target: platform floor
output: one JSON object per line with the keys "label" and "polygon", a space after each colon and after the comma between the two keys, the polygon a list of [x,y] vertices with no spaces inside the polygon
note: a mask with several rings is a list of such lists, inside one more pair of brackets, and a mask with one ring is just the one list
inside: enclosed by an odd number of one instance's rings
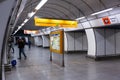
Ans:
{"label": "platform floor", "polygon": [[[49,57],[49,49],[38,47],[33,47],[29,50],[27,46],[25,47],[25,51],[27,55],[27,59],[25,61],[23,57],[22,60],[17,60],[17,64],[16,68],[12,68],[12,71],[6,72],[6,80],[120,80],[120,59],[113,60],[99,61],[95,61],[91,59],[86,58],[86,53],[82,52],[78,53],[73,53],[65,54],[65,67],[61,67],[61,56],[57,55],[59,54],[54,54],[53,61],[54,62],[50,62]],[[18,49],[19,48],[15,47],[15,56],[17,59],[18,55]]]}

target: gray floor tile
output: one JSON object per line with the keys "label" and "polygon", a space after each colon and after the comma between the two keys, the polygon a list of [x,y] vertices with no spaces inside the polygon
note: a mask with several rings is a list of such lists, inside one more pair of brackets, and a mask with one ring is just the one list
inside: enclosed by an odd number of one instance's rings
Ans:
{"label": "gray floor tile", "polygon": [[[33,47],[29,50],[26,45],[25,50],[25,51],[27,55],[27,60],[23,60],[25,59],[23,57],[22,60],[17,60],[17,66],[15,67],[17,68],[13,68],[12,71],[8,72],[6,72],[6,80],[120,80],[120,60],[116,59],[118,60],[97,61],[95,61],[91,59],[86,58],[86,52],[85,54],[77,53],[73,53],[65,54],[65,68],[61,67],[60,61],[58,61],[62,58],[57,54],[54,54],[53,61],[54,62],[50,62],[49,59],[49,49],[38,47]],[[16,60],[18,56],[18,50],[16,46],[15,49],[15,54]]]}

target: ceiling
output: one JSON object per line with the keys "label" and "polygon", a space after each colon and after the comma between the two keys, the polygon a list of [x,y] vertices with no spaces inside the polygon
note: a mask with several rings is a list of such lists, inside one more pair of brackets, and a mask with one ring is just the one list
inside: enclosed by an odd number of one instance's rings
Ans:
{"label": "ceiling", "polygon": [[[73,20],[80,17],[87,16],[93,13],[106,9],[113,7],[118,6],[120,5],[120,0],[48,0],[48,2],[38,11],[37,12],[35,16],[38,16],[43,18],[47,18],[62,19],[68,19]],[[17,25],[20,25],[27,17],[28,13],[32,12],[37,5],[41,0],[27,0],[27,2],[23,11],[21,15],[20,16],[19,21],[18,19]],[[32,17],[23,27],[22,29],[41,29],[44,27],[35,27],[34,25],[34,21]]]}
{"label": "ceiling", "polygon": [[6,0],[0,0],[0,3],[4,1]]}

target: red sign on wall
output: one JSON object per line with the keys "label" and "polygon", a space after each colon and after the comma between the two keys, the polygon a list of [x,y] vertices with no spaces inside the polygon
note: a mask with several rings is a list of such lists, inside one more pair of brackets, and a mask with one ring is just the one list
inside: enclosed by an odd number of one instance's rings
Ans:
{"label": "red sign on wall", "polygon": [[103,18],[102,19],[103,23],[106,25],[111,24],[110,18],[109,17],[105,17]]}

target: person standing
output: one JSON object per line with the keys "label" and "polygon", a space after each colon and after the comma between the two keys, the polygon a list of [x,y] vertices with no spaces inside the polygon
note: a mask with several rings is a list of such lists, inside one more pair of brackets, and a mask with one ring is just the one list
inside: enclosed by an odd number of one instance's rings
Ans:
{"label": "person standing", "polygon": [[24,40],[20,38],[19,40],[18,38],[18,42],[19,54],[19,58],[17,59],[21,59],[21,54],[22,52],[26,60],[27,57],[24,51],[24,48],[25,44]]}
{"label": "person standing", "polygon": [[10,51],[11,49],[14,54],[14,46],[13,48],[14,41],[14,37],[12,36],[10,36],[8,40],[9,50]]}
{"label": "person standing", "polygon": [[31,42],[32,41],[28,40],[28,44],[29,50],[31,47]]}

